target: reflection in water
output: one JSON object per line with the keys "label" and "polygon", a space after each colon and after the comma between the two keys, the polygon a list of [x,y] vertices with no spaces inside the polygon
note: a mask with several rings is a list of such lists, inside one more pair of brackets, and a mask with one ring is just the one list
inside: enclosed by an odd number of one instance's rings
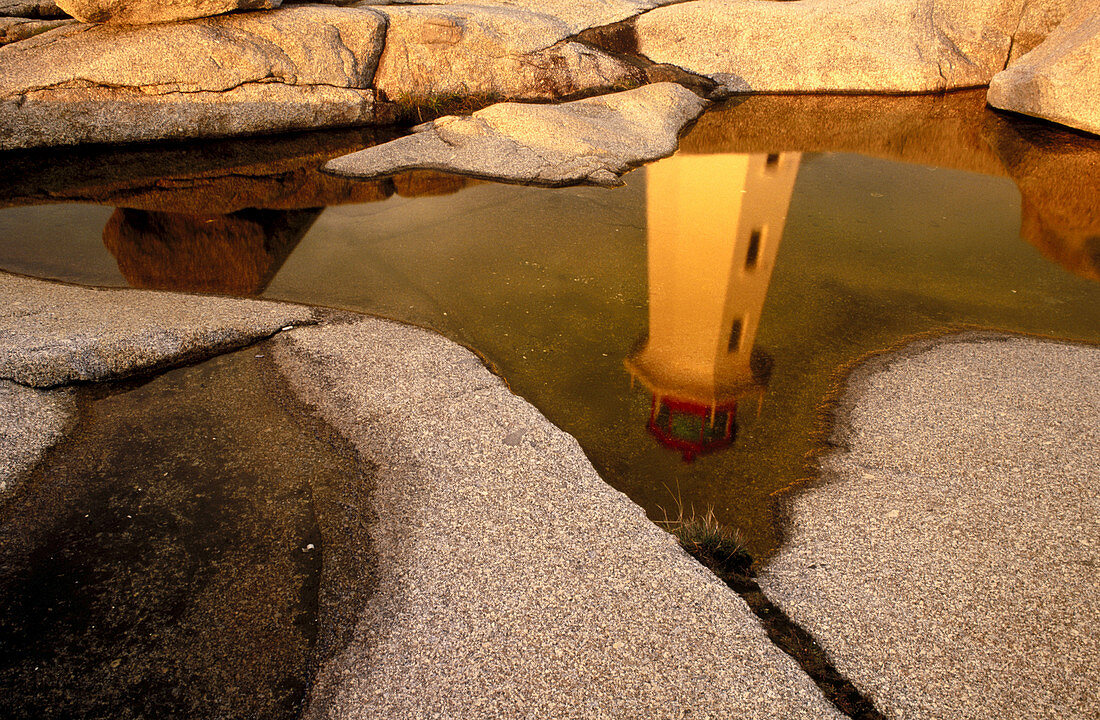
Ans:
{"label": "reflection in water", "polygon": [[627,370],[653,394],[648,429],[662,444],[680,451],[685,461],[729,445],[735,438],[739,400],[756,398],[758,413],[770,371],[770,361],[762,352],[754,352],[754,343],[800,162],[800,154],[678,154],[647,167],[647,232],[649,296],[649,333],[641,345],[625,362]]}
{"label": "reflection in water", "polygon": [[[713,506],[720,521],[740,528],[752,552],[763,559],[783,540],[771,498],[807,475],[817,411],[840,365],[906,337],[961,323],[1100,341],[1100,284],[1079,277],[1095,277],[1100,200],[1100,143],[985,110],[983,92],[898,98],[756,96],[710,111],[682,141],[680,155],[631,174],[619,191],[575,187],[555,191],[483,184],[446,197],[472,181],[424,173],[358,184],[317,173],[323,159],[371,141],[351,134],[254,141],[142,153],[116,148],[79,161],[73,173],[62,159],[32,158],[0,180],[0,204],[21,205],[0,211],[0,268],[88,283],[121,285],[120,267],[133,284],[246,293],[268,284],[263,296],[365,311],[431,327],[484,353],[515,389],[580,442],[603,476],[658,518],[674,485],[698,508]],[[242,218],[287,232],[278,212],[306,210],[329,205],[290,253],[291,242],[241,244],[208,238],[202,226],[223,227],[228,237],[244,237],[233,225]],[[756,193],[749,174],[770,165],[777,181],[790,169],[784,188]],[[653,439],[689,440],[688,457],[717,446],[726,448],[688,464]],[[120,207],[107,235],[118,264],[102,250],[103,212],[75,201]],[[1075,273],[1073,277],[1040,258],[1019,234]],[[219,275],[208,269],[227,258],[245,269]],[[652,397],[631,389],[623,374],[622,361]],[[232,290],[226,280],[237,273],[252,278]],[[773,267],[781,234],[784,260]],[[32,208],[61,199],[75,204]]]}
{"label": "reflection in water", "polygon": [[103,243],[117,259],[120,271],[132,287],[248,296],[262,293],[287,257],[319,216],[322,209],[292,210],[243,210],[226,215],[190,215],[117,208],[103,229]]}

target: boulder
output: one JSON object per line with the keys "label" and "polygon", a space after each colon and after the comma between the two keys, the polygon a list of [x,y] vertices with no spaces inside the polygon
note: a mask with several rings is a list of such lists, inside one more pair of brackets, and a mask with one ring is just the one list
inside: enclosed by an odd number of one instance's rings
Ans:
{"label": "boulder", "polygon": [[36,388],[51,388],[76,382],[116,380],[202,359],[264,339],[289,326],[312,322],[316,312],[304,306],[144,291],[91,289],[0,273],[0,375],[1,379]]}
{"label": "boulder", "polygon": [[[583,3],[572,0],[409,0],[409,5],[432,5],[448,7],[459,6],[520,10],[538,14],[553,19],[567,28],[569,36],[590,28],[615,23],[637,15],[660,5],[668,4],[669,0],[587,0]],[[369,0],[360,4],[369,5]]]}
{"label": "boulder", "polygon": [[655,62],[672,64],[716,80],[726,92],[931,92],[984,85],[1007,63],[1014,37],[1026,0],[799,0],[792,2],[761,2],[757,0],[697,0],[652,10],[635,20],[639,52]]}
{"label": "boulder", "polygon": [[0,150],[52,145],[240,135],[320,127],[361,125],[382,122],[370,85],[384,44],[384,18],[371,10],[312,5],[175,23],[143,26],[80,25],[0,48]]}
{"label": "boulder", "polygon": [[66,13],[58,7],[54,0],[0,0],[0,16],[46,19],[66,18]]}
{"label": "boulder", "polygon": [[831,410],[837,424],[822,446],[820,481],[785,499],[789,538],[759,578],[765,593],[818,642],[841,673],[869,697],[884,718],[1092,719],[1100,716],[1100,695],[1092,682],[1100,649],[1100,584],[1096,583],[1100,554],[1100,500],[1095,481],[1100,472],[1100,349],[990,333],[970,333],[916,342],[863,363],[848,377],[838,403]]}
{"label": "boulder", "polygon": [[58,6],[73,17],[87,23],[111,23],[129,25],[136,25],[184,20],[215,16],[237,10],[271,9],[280,5],[280,0],[58,0]]}
{"label": "boulder", "polygon": [[77,23],[78,21],[71,19],[41,19],[22,17],[12,17],[0,16],[0,46],[20,41],[57,28]]}
{"label": "boulder", "polygon": [[989,86],[988,101],[994,107],[1045,119],[1094,134],[1100,134],[1100,14],[1094,4],[1085,4],[1078,7],[1040,44],[993,78]]}
{"label": "boulder", "polygon": [[441,6],[387,6],[378,10],[389,18],[386,46],[379,63],[374,87],[385,97],[405,105],[437,104],[440,98],[471,97],[491,99],[552,99],[624,89],[645,82],[642,71],[589,45],[563,40],[572,34],[568,24],[551,16],[513,8],[465,5]]}
{"label": "boulder", "polygon": [[1078,0],[1042,0],[1028,2],[1024,5],[1017,28],[1013,34],[1013,41],[1008,60],[1009,64],[1036,47],[1040,43],[1057,27],[1071,10],[1079,4]]}
{"label": "boulder", "polygon": [[420,132],[330,161],[323,170],[352,177],[374,178],[412,169],[431,169],[511,182],[550,186],[586,183],[604,185],[620,184],[619,176],[637,165],[672,154],[677,147],[679,130],[701,113],[707,103],[691,91],[672,83],[658,83],[629,91],[556,105],[509,103],[496,104],[467,117],[448,116],[432,122]]}

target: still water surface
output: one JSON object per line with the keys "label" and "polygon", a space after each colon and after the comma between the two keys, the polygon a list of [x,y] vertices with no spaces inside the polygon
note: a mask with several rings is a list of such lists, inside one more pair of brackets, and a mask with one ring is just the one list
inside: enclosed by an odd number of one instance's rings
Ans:
{"label": "still water surface", "polygon": [[[993,116],[966,94],[937,100],[816,99],[793,114],[789,99],[762,99],[719,110],[699,121],[676,155],[630,173],[623,188],[540,189],[423,175],[339,191],[289,190],[286,169],[247,176],[254,185],[279,177],[278,192],[243,188],[228,172],[87,187],[51,195],[104,203],[14,206],[0,211],[0,268],[97,285],[126,285],[250,295],[354,309],[427,326],[478,350],[526,398],[580,442],[604,478],[643,506],[654,520],[676,514],[677,501],[740,529],[752,553],[765,560],[783,539],[774,496],[807,477],[823,402],[844,365],[914,335],[968,325],[1100,342],[1100,225],[1095,208],[1098,143]],[[51,200],[38,191],[8,204]]]}

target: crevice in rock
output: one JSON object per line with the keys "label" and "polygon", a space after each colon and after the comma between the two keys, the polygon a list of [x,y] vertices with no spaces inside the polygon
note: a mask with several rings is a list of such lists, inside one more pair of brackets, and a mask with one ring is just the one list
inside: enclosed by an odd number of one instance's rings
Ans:
{"label": "crevice in rock", "polygon": [[690,72],[676,65],[654,62],[639,52],[635,21],[639,15],[621,21],[606,25],[589,28],[564,41],[574,41],[598,49],[643,72],[648,83],[671,82],[679,84],[708,99],[715,99],[720,85],[710,78]]}
{"label": "crevice in rock", "polygon": [[689,552],[734,591],[738,593],[757,617],[774,645],[795,660],[831,703],[842,713],[855,720],[885,720],[885,717],[855,685],[837,670],[825,651],[810,633],[793,620],[765,594],[754,578],[746,554],[742,563],[736,557],[728,560],[715,559],[706,549]]}

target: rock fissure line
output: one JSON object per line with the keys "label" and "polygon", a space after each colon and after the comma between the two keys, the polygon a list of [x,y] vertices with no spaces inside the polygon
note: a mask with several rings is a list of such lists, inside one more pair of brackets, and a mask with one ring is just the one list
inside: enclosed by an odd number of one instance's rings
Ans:
{"label": "rock fissure line", "polygon": [[885,716],[876,709],[872,701],[838,670],[814,637],[786,614],[781,607],[768,598],[755,580],[746,576],[733,576],[715,572],[727,585],[743,599],[759,620],[772,644],[794,659],[819,688],[827,699],[841,712],[854,720],[885,720]]}

